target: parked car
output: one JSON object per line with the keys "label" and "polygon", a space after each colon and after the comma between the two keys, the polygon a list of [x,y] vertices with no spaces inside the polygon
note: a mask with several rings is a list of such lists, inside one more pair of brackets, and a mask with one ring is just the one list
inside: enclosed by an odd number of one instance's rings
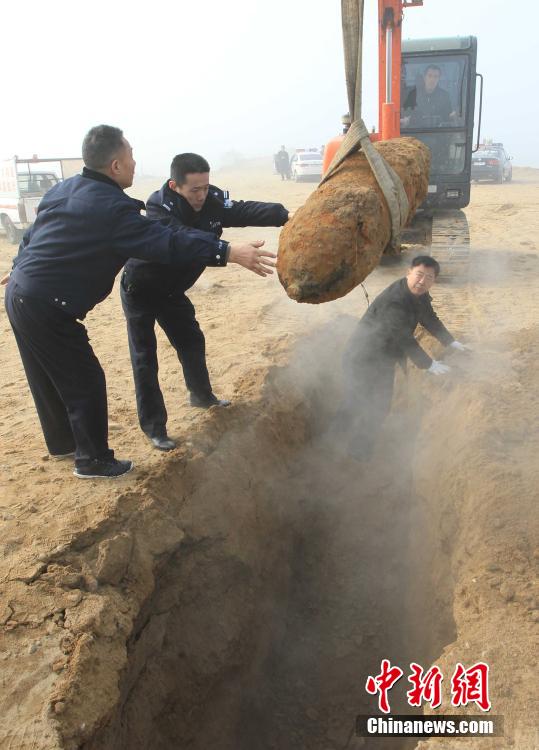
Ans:
{"label": "parked car", "polygon": [[290,170],[292,177],[295,181],[300,181],[306,178],[320,180],[322,175],[322,154],[318,151],[306,151],[298,150],[293,155],[290,162]]}
{"label": "parked car", "polygon": [[499,183],[512,181],[512,164],[502,144],[490,144],[475,152],[472,156],[472,162],[471,179],[475,181],[484,180],[490,180]]}

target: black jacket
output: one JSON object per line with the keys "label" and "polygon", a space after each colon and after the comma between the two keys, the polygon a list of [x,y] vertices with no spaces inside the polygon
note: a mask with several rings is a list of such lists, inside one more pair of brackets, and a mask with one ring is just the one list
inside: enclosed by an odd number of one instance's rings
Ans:
{"label": "black jacket", "polygon": [[437,86],[430,95],[422,88],[415,87],[410,91],[405,100],[403,108],[406,115],[411,115],[410,126],[421,127],[436,127],[449,122],[452,109],[450,96],[447,91]]}
{"label": "black jacket", "polygon": [[201,266],[225,266],[228,244],[211,233],[198,231],[178,225],[171,227],[150,220],[140,214],[145,204],[130,197],[113,181],[104,175],[85,168],[82,173],[60,183],[49,190],[40,203],[35,223],[26,233],[20,246],[9,283],[17,284],[27,295],[48,301],[73,316],[81,318],[111,292],[115,277],[129,257],[155,261],[164,269],[184,269],[196,261]]}
{"label": "black jacket", "polygon": [[[228,193],[211,184],[201,211],[195,212],[186,199],[176,193],[165,183],[161,189],[150,196],[146,205],[146,216],[166,226],[181,227],[188,232],[190,227],[213,233],[216,237],[220,237],[224,228],[229,227],[264,226],[281,226],[288,220],[288,212],[282,204],[247,201],[233,201],[229,199]],[[160,296],[178,292],[184,292],[192,286],[203,272],[206,264],[194,260],[181,268],[174,269],[164,268],[158,264],[139,260],[130,260],[126,265],[123,278],[124,288],[142,295]]]}
{"label": "black jacket", "polygon": [[360,321],[351,341],[351,354],[362,360],[375,360],[379,358],[395,361],[403,360],[408,356],[418,368],[427,369],[432,363],[432,359],[421,347],[414,337],[414,331],[419,323],[445,346],[450,345],[454,339],[437,316],[432,307],[431,296],[427,293],[417,297],[409,291],[406,277],[393,283],[377,296]]}

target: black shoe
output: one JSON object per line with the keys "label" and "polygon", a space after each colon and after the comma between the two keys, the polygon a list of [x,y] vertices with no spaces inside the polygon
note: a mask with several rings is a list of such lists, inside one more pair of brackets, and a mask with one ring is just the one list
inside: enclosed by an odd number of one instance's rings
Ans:
{"label": "black shoe", "polygon": [[213,406],[227,407],[231,404],[231,400],[221,400],[217,398],[214,394],[209,395],[211,396],[200,397],[195,394],[191,393],[190,396],[190,402],[191,406],[200,408],[207,409]]}
{"label": "black shoe", "polygon": [[163,451],[169,451],[176,448],[176,443],[170,438],[166,435],[150,437],[153,446],[157,449]]}
{"label": "black shoe", "polygon": [[76,477],[85,479],[88,478],[103,478],[112,479],[117,478],[131,471],[134,466],[133,462],[129,460],[117,460],[113,458],[111,459],[93,459],[87,466],[77,466],[73,473]]}

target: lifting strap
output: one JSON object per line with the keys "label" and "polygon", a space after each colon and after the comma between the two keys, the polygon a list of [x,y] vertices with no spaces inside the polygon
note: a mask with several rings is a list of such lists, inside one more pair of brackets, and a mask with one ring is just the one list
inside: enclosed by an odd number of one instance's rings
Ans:
{"label": "lifting strap", "polygon": [[361,116],[363,9],[364,0],[341,0],[343,38],[346,82],[350,115],[352,119],[352,123],[320,184],[324,183],[333,175],[348,156],[361,148],[365,155],[387,203],[391,219],[391,237],[390,246],[393,251],[399,251],[401,231],[405,224],[409,210],[409,203],[402,182],[397,174],[374,147],[370,139],[369,134]]}

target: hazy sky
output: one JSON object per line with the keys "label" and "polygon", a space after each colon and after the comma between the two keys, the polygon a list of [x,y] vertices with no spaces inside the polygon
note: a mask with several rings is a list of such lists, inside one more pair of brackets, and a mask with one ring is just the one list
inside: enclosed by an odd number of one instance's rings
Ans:
{"label": "hazy sky", "polygon": [[[92,125],[103,122],[120,126],[134,147],[138,173],[165,175],[172,156],[179,151],[200,151],[217,167],[226,153],[234,150],[246,156],[273,154],[283,142],[288,146],[318,146],[340,131],[340,118],[346,108],[339,0],[163,0],[155,3],[119,0],[92,0],[91,4],[62,0],[11,2],[2,3],[1,69],[5,71],[0,122],[0,156],[78,156],[83,135]],[[478,70],[486,76],[482,134],[505,143],[516,164],[539,167],[537,30],[539,26],[538,0],[424,0],[424,6],[405,11],[404,38],[475,34],[478,38]],[[377,122],[376,0],[365,0],[364,79],[364,120],[369,127]]]}

